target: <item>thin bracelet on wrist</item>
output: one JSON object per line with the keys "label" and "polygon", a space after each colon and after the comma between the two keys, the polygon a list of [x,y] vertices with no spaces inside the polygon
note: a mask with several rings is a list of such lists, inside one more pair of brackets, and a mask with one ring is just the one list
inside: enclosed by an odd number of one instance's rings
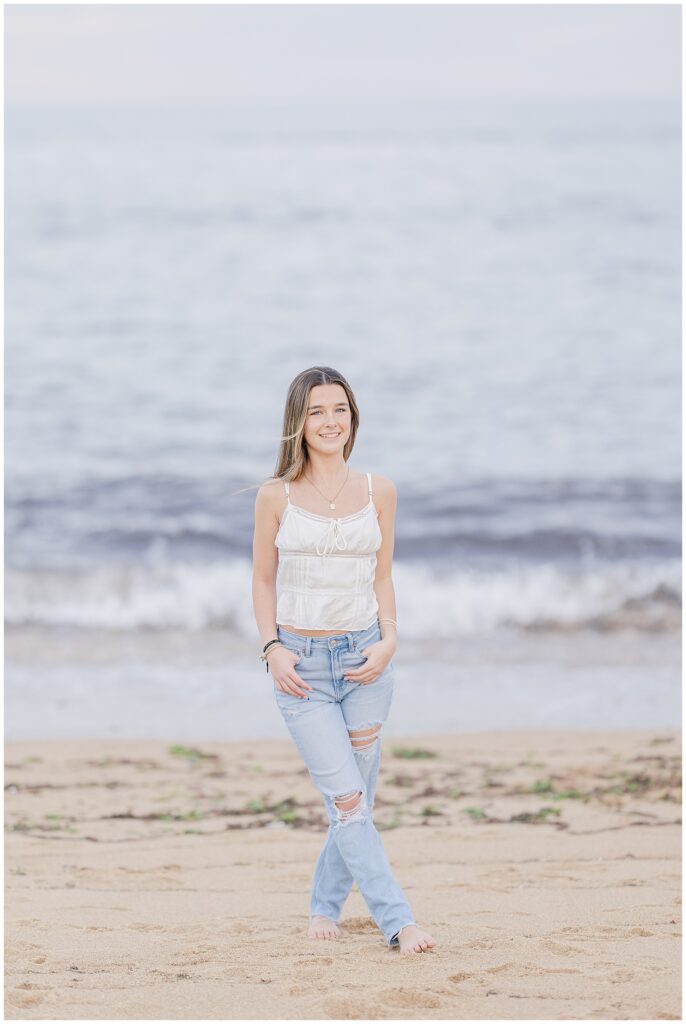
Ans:
{"label": "thin bracelet on wrist", "polygon": [[391,624],[395,629],[395,640],[397,644],[398,632],[397,625],[396,621],[390,618],[384,618],[379,620],[379,626],[382,640],[389,639],[391,638],[390,634],[386,636],[383,633],[382,628],[382,624]]}
{"label": "thin bracelet on wrist", "polygon": [[266,665],[266,671],[269,672],[268,655],[274,647],[283,647],[284,645],[277,637],[267,643],[263,649],[262,653],[260,656],[260,660],[265,661]]}
{"label": "thin bracelet on wrist", "polygon": [[379,620],[379,625],[381,625],[381,623],[390,623],[395,627],[397,632],[397,623],[394,619],[388,618],[384,618]]}

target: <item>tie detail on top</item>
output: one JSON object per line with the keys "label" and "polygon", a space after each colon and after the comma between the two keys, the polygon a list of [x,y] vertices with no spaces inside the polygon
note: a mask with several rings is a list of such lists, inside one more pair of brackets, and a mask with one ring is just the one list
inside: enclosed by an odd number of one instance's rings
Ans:
{"label": "tie detail on top", "polygon": [[[322,539],[317,544],[316,550],[319,556],[326,557],[332,553],[334,548],[341,551],[347,549],[347,542],[338,519],[332,519]],[[320,550],[320,546],[323,540],[323,550]]]}

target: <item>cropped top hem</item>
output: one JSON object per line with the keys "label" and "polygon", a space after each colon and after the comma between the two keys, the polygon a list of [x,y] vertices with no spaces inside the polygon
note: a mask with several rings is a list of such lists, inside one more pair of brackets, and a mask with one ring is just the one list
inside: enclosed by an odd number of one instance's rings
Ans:
{"label": "cropped top hem", "polygon": [[285,628],[289,626],[294,629],[313,630],[317,629],[339,631],[356,631],[367,630],[378,621],[376,614],[370,622],[364,625],[347,625],[338,623],[329,625],[324,625],[308,624],[308,625],[289,623],[284,623],[277,621],[276,625]]}

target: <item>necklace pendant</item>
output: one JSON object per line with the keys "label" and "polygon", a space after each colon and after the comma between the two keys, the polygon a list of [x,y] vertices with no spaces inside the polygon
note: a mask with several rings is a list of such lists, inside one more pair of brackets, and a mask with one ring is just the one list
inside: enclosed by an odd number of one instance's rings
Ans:
{"label": "necklace pendant", "polygon": [[333,510],[335,509],[335,503],[331,502],[330,501],[329,507]]}

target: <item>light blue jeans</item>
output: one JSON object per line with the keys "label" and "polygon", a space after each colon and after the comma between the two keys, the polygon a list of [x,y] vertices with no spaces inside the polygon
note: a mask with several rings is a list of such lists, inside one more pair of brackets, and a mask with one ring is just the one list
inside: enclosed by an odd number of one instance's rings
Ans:
{"label": "light blue jeans", "polygon": [[[294,667],[298,675],[313,688],[307,698],[285,693],[274,685],[275,700],[287,727],[309,771],[310,777],[324,797],[330,827],[314,871],[310,904],[310,916],[323,915],[338,923],[344,903],[355,881],[375,921],[389,946],[398,946],[397,932],[405,925],[415,923],[410,907],[394,875],[372,816],[380,759],[382,729],[391,705],[394,681],[392,660],[376,681],[366,684],[344,679],[344,673],[365,663],[361,650],[382,638],[378,619],[370,627],[341,635],[308,637],[277,627],[278,640],[301,657]],[[352,744],[349,733],[379,725],[378,738],[364,749]],[[362,795],[353,813],[341,811],[334,801],[358,793]]]}

